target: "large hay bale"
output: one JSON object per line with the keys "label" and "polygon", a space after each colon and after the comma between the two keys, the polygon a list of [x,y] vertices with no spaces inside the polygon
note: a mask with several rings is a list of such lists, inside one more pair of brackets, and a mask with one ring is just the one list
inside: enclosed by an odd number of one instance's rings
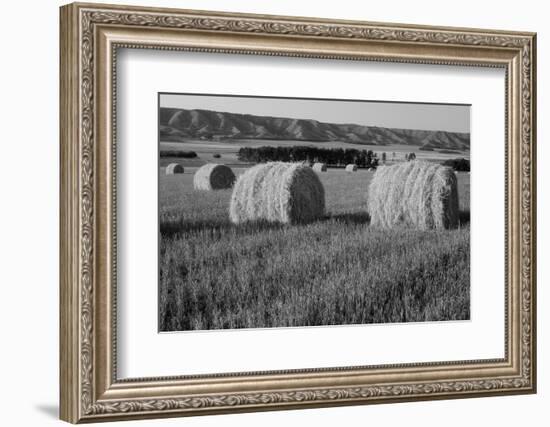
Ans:
{"label": "large hay bale", "polygon": [[314,163],[313,167],[312,167],[314,171],[319,172],[326,172],[327,170],[327,165],[324,163]]}
{"label": "large hay bale", "polygon": [[292,224],[309,222],[322,217],[325,211],[325,200],[324,187],[315,172],[310,168],[299,163],[272,162],[265,164],[260,164],[249,169],[238,178],[235,184],[230,204],[230,218],[233,223],[237,224],[249,221],[264,220],[271,222],[288,223]]}
{"label": "large hay bale", "polygon": [[170,163],[166,168],[166,175],[179,174],[183,174],[184,172],[184,168],[181,164],[175,163]]}
{"label": "large hay bale", "polygon": [[203,166],[196,171],[194,175],[193,183],[196,190],[205,190],[207,191],[231,188],[235,181],[235,175],[229,166],[218,164],[210,163]]}
{"label": "large hay bale", "polygon": [[458,227],[459,213],[457,179],[451,168],[445,167],[435,163],[413,161],[391,166],[379,167],[374,175],[369,187],[368,202],[368,208],[371,218],[371,225],[386,228],[402,225],[423,230],[430,229],[444,229]]}
{"label": "large hay bale", "polygon": [[356,172],[357,170],[357,165],[355,164],[347,164],[345,170],[347,172]]}

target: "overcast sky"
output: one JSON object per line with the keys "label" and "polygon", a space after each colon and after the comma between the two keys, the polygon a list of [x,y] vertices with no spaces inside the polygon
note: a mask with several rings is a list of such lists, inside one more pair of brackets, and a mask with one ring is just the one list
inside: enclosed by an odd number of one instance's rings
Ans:
{"label": "overcast sky", "polygon": [[229,96],[174,94],[160,94],[160,107],[166,107],[192,109],[203,109],[221,112],[227,112],[302,119],[312,119],[329,123],[349,123],[374,126],[409,129],[439,130],[470,133],[470,106],[466,105],[446,104],[434,104],[361,101],[329,100]]}

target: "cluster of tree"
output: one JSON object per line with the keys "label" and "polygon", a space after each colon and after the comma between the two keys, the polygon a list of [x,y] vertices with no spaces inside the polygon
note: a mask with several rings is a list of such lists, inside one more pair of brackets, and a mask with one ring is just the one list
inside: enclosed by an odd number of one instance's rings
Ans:
{"label": "cluster of tree", "polygon": [[197,153],[193,151],[187,151],[167,150],[163,150],[161,151],[160,152],[160,157],[166,157],[187,158],[195,158],[197,157]]}
{"label": "cluster of tree", "polygon": [[355,164],[359,167],[366,168],[376,168],[379,161],[375,153],[370,150],[344,149],[338,148],[321,148],[305,146],[276,147],[272,146],[264,146],[255,148],[243,147],[238,151],[238,157],[239,161],[258,163],[273,161],[295,162],[304,161],[311,163],[320,162],[329,165],[341,166],[349,164]]}
{"label": "cluster of tree", "polygon": [[[405,153],[404,156],[404,160],[407,161],[411,161],[416,159],[416,154],[413,152],[409,153]],[[388,157],[386,152],[382,152],[381,155],[381,160],[383,164],[386,164],[387,158]],[[396,161],[396,153],[392,151],[392,161]]]}
{"label": "cluster of tree", "polygon": [[451,167],[456,171],[470,172],[470,161],[463,158],[457,158],[455,159],[449,159],[443,162],[444,167],[445,166]]}

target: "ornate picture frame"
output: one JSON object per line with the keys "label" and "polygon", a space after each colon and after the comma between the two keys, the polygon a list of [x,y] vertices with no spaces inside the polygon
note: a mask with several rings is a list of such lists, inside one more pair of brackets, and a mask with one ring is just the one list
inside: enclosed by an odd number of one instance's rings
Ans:
{"label": "ornate picture frame", "polygon": [[[60,66],[61,203],[60,208],[60,418],[71,423],[300,408],[529,393],[536,392],[536,35],[532,33],[314,19],[76,3],[61,7]],[[318,369],[124,380],[117,379],[116,292],[117,245],[116,226],[116,77],[115,68],[118,48],[166,50],[410,63],[501,67],[506,72],[506,160],[505,171],[506,201],[505,224],[506,258],[505,357],[500,359]]]}

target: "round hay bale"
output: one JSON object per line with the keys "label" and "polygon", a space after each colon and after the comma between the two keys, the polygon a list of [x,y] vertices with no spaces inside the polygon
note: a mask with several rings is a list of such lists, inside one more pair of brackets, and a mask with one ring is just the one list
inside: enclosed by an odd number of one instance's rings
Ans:
{"label": "round hay bale", "polygon": [[209,164],[204,165],[195,172],[193,182],[195,190],[205,190],[207,191],[231,188],[235,181],[235,175],[232,170],[228,166],[220,164],[209,163]]}
{"label": "round hay bale", "polygon": [[357,165],[355,164],[347,164],[345,170],[347,172],[356,172],[357,170]]}
{"label": "round hay bale", "polygon": [[324,187],[315,172],[310,168],[299,163],[270,162],[270,163],[257,165],[249,169],[238,178],[235,184],[230,204],[230,218],[233,223],[238,224],[250,221],[262,220],[287,224],[306,223],[322,217],[325,212],[325,196]]}
{"label": "round hay bale", "polygon": [[327,170],[327,165],[324,163],[314,163],[312,169],[317,172],[326,172]]}
{"label": "round hay bale", "polygon": [[457,179],[451,168],[445,167],[435,163],[412,161],[390,166],[379,167],[374,175],[369,187],[368,202],[368,208],[371,219],[371,225],[383,228],[389,228],[397,226],[405,226],[423,230],[457,228],[459,221],[459,211]]}
{"label": "round hay bale", "polygon": [[177,163],[170,163],[166,168],[166,175],[179,174],[183,174],[184,172],[184,168],[181,164]]}

